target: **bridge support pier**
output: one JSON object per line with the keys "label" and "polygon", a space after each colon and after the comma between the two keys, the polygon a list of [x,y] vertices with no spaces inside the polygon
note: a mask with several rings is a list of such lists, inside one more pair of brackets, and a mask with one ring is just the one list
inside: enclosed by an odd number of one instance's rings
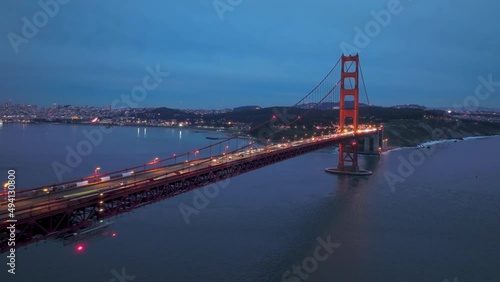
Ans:
{"label": "bridge support pier", "polygon": [[339,155],[338,168],[339,170],[350,171],[354,172],[359,171],[358,158],[358,144],[356,140],[352,140],[351,142],[339,143]]}
{"label": "bridge support pier", "polygon": [[371,155],[379,155],[382,151],[387,149],[387,142],[384,142],[383,136],[383,132],[380,128],[375,136],[363,137],[358,140],[359,148],[358,154]]}
{"label": "bridge support pier", "polygon": [[359,143],[354,139],[349,142],[341,143],[339,145],[339,155],[338,166],[335,168],[326,168],[325,171],[329,173],[335,174],[354,175],[360,176],[371,175],[373,172],[359,168],[358,159],[358,149]]}

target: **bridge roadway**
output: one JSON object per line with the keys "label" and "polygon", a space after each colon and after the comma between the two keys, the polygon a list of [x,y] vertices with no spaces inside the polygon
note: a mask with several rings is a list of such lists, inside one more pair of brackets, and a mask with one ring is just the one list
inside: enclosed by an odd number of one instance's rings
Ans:
{"label": "bridge roadway", "polygon": [[[264,147],[231,152],[223,155],[194,159],[190,161],[177,163],[142,171],[130,171],[128,176],[113,177],[108,180],[92,183],[77,187],[74,184],[83,180],[73,181],[70,188],[54,190],[50,187],[58,187],[58,185],[50,185],[43,189],[20,191],[15,200],[15,217],[18,226],[22,223],[42,218],[46,215],[58,213],[73,206],[80,206],[82,202],[103,204],[104,196],[115,195],[123,193],[127,193],[140,187],[149,186],[157,186],[174,178],[197,176],[199,171],[227,167],[239,163],[252,160],[257,160],[281,151],[287,151],[316,144],[321,145],[322,143],[331,145],[342,140],[356,137],[373,135],[378,129],[366,129],[358,130],[357,134],[351,132],[334,134],[291,142],[271,145]],[[0,205],[0,252],[5,251],[2,241],[2,234],[8,225],[9,214],[6,201],[4,196]],[[176,195],[187,191],[179,191],[172,194]]]}

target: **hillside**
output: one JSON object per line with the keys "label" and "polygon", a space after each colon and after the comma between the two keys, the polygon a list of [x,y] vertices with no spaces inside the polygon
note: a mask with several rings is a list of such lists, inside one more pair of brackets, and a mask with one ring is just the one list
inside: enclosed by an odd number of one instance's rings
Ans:
{"label": "hillside", "polygon": [[[200,121],[205,126],[222,127],[229,128],[239,124],[241,128],[252,128],[248,131],[240,128],[239,133],[247,133],[256,138],[263,140],[291,140],[315,134],[319,135],[335,131],[339,116],[339,110],[323,110],[286,107],[275,107],[261,108],[257,106],[240,107],[237,111],[199,115],[178,110],[162,108],[153,109],[149,112],[141,115],[142,118],[155,118],[164,119],[173,118],[190,120],[195,127]],[[414,107],[410,108],[383,107],[371,106],[369,107],[360,107],[359,112],[360,123],[376,125],[383,124],[385,137],[389,139],[389,145],[394,147],[407,146],[414,146],[428,141],[475,136],[495,135],[500,134],[500,123],[495,123],[452,118],[444,111]]]}
{"label": "hillside", "polygon": [[416,146],[424,142],[441,140],[446,139],[457,139],[474,136],[487,136],[500,134],[500,124],[496,123],[481,122],[465,120],[451,120],[443,118],[443,119],[406,120],[400,119],[390,120],[384,124],[384,136],[389,139],[389,146],[398,147]]}

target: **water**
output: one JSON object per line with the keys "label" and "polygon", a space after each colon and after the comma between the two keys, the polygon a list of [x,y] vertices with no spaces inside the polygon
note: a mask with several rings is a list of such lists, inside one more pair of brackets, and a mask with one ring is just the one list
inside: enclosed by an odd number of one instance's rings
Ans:
{"label": "water", "polygon": [[[117,233],[117,237],[103,236],[87,239],[84,253],[75,253],[75,245],[64,246],[52,240],[20,248],[17,252],[17,273],[15,277],[6,276],[7,266],[2,262],[0,281],[121,281],[115,276],[123,271],[128,275],[128,281],[280,281],[287,270],[291,272],[286,281],[455,281],[500,281],[500,191],[498,185],[500,166],[500,138],[488,138],[435,145],[435,150],[427,156],[424,149],[406,149],[386,153],[381,157],[361,157],[362,166],[375,171],[371,177],[351,178],[326,174],[323,169],[336,163],[337,156],[330,150],[321,150],[232,178],[216,197],[209,199],[207,207],[190,216],[188,225],[178,208],[182,203],[192,206],[197,193],[206,193],[203,188],[118,216],[109,231]],[[58,180],[50,165],[55,161],[64,162],[66,153],[65,145],[76,146],[84,137],[81,132],[96,127],[56,125],[30,125],[4,124],[0,129],[0,172],[15,167],[21,187],[35,186]],[[206,145],[212,142],[203,138],[213,133],[198,133],[188,130],[148,128],[144,135],[144,128],[118,127],[103,139],[72,173],[68,173],[65,178],[80,177],[92,174],[96,165],[107,171],[134,165]],[[418,150],[424,158],[404,180],[391,187],[386,179],[388,171],[397,174],[402,158],[407,159]],[[319,245],[318,239],[340,244],[330,254],[321,249],[321,256],[328,255],[322,262],[312,258]],[[293,274],[293,265],[302,265],[303,261],[312,273]]]}

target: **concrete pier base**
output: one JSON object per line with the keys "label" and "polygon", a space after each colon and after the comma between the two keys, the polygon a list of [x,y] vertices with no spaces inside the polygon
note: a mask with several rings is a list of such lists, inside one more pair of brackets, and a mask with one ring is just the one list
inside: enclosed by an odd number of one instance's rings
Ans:
{"label": "concrete pier base", "polygon": [[361,176],[367,176],[372,174],[374,172],[370,171],[361,169],[356,170],[352,170],[335,168],[325,168],[325,171],[329,173],[336,174],[346,175]]}

